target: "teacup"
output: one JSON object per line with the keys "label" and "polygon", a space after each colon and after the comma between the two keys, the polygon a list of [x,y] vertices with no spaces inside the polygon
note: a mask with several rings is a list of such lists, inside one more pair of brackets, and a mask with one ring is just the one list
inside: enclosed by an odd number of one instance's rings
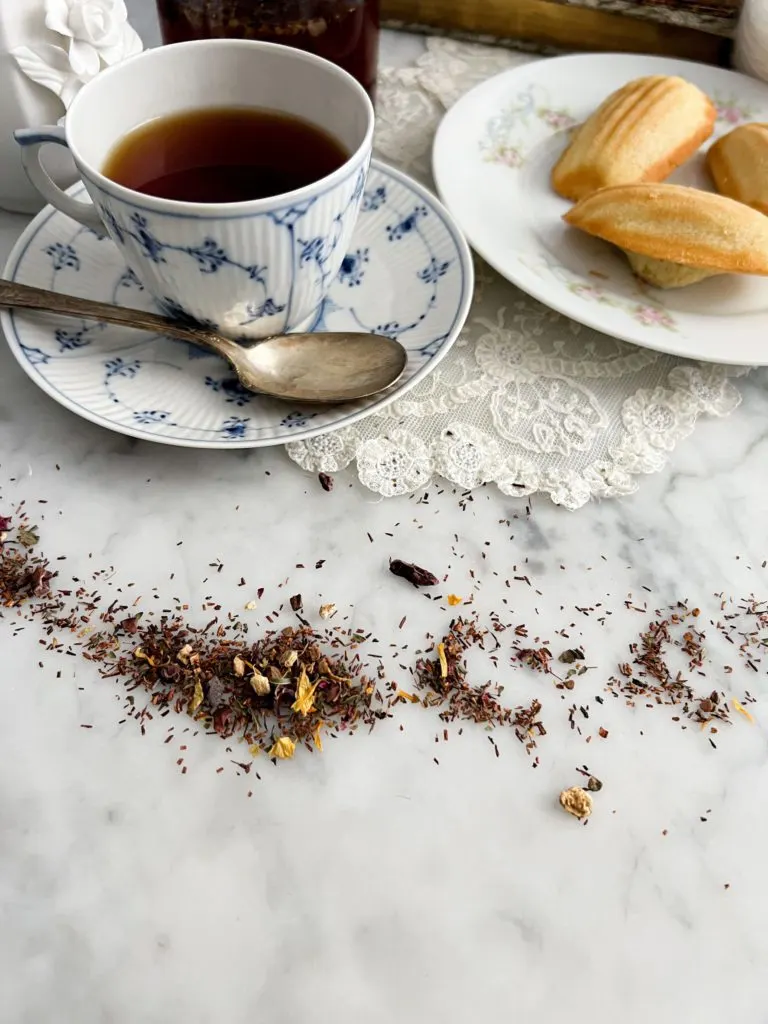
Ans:
{"label": "teacup", "polygon": [[[367,93],[349,74],[321,58],[292,48],[254,41],[218,39],[183,43],[150,50],[100,73],[81,90],[67,113],[66,124],[16,132],[27,174],[46,200],[62,212],[102,235],[106,231],[161,309],[169,315],[192,318],[232,337],[263,337],[309,326],[340,268],[356,221],[370,162],[374,115]],[[131,130],[155,118],[196,108],[260,107],[302,118],[334,136],[351,155],[341,167],[321,180],[279,196],[238,203],[204,204],[158,198],[131,190],[105,177],[102,171],[111,151]],[[92,203],[82,202],[57,188],[41,167],[38,150],[48,142],[69,147]]]}

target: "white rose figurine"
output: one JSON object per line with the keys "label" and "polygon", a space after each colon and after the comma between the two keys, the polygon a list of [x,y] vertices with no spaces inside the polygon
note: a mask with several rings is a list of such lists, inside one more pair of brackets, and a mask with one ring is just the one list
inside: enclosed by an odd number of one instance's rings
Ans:
{"label": "white rose figurine", "polygon": [[54,92],[60,98],[67,110],[82,85],[94,78],[104,67],[115,64],[142,51],[143,45],[139,36],[130,25],[124,0],[45,0],[45,26],[52,33],[64,38],[65,44],[44,43],[34,48],[24,46],[15,48],[12,53],[21,69],[29,78]]}

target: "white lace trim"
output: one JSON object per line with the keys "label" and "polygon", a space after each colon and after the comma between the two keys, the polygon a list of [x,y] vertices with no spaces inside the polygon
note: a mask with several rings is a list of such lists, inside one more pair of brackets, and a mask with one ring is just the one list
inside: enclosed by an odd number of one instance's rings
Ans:
{"label": "white lace trim", "polygon": [[[675,445],[693,431],[698,415],[727,416],[739,405],[740,395],[732,380],[748,371],[741,368],[687,362],[618,341],[569,320],[534,301],[476,259],[477,281],[475,300],[467,325],[450,353],[430,377],[384,411],[342,431],[286,446],[290,458],[307,471],[336,473],[356,463],[359,480],[371,490],[388,497],[418,491],[439,477],[465,490],[493,481],[504,494],[522,496],[542,491],[556,503],[575,510],[593,498],[625,495],[637,490],[639,475],[661,471]],[[383,71],[379,84],[376,146],[379,155],[429,185],[432,136],[444,110],[477,83],[502,70],[537,58],[499,49],[441,39],[429,39],[427,52],[413,68]]]}

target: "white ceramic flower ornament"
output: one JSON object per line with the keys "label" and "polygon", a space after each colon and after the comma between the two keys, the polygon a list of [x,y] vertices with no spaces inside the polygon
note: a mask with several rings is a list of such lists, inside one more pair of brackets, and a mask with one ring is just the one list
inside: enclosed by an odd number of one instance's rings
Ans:
{"label": "white ceramic flower ornament", "polygon": [[143,45],[139,36],[130,25],[124,0],[45,0],[45,27],[59,38],[55,42],[43,42],[33,46],[19,46],[11,51],[22,71],[32,80],[57,94],[67,110],[82,85],[94,78],[105,66],[115,64],[142,51]]}

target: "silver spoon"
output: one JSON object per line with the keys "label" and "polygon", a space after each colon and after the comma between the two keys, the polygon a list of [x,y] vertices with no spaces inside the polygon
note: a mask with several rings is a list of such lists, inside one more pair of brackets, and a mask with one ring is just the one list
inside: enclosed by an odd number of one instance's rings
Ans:
{"label": "silver spoon", "polygon": [[329,404],[346,402],[374,395],[396,382],[405,370],[408,352],[398,342],[390,338],[368,333],[327,332],[281,335],[262,340],[237,342],[200,327],[189,326],[152,313],[120,307],[11,282],[0,280],[0,308],[23,308],[103,321],[131,328],[160,333],[201,346],[217,354],[230,363],[243,386],[249,390],[286,401]]}

